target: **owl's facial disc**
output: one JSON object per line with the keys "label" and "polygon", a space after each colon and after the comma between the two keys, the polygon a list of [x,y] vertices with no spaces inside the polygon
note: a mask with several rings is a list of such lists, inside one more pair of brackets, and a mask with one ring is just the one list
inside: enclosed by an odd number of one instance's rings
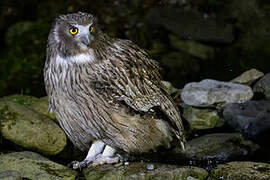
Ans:
{"label": "owl's facial disc", "polygon": [[75,41],[80,49],[83,50],[85,50],[89,48],[91,44],[94,39],[93,30],[94,32],[93,26],[89,24],[90,25],[75,25],[69,28],[69,33]]}

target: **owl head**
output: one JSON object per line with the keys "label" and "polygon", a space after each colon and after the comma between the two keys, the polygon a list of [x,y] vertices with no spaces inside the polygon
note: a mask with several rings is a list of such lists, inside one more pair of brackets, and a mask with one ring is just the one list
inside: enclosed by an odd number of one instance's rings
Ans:
{"label": "owl head", "polygon": [[60,51],[67,54],[65,55],[72,55],[77,53],[81,53],[88,50],[95,39],[95,35],[96,35],[98,31],[97,24],[97,19],[92,15],[87,13],[79,12],[78,13],[74,13],[65,15],[62,15],[57,18],[56,18],[51,31],[48,42],[50,44],[58,45],[58,47],[62,50]]}

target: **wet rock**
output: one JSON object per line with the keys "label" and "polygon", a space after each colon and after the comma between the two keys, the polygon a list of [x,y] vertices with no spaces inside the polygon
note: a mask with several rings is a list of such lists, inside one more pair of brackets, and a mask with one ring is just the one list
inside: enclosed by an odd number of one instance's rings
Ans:
{"label": "wet rock", "polygon": [[0,179],[3,180],[22,180],[21,174],[17,171],[13,170],[8,170],[0,172]]}
{"label": "wet rock", "polygon": [[256,93],[263,93],[267,100],[270,100],[270,73],[267,74],[254,85],[253,90]]}
{"label": "wet rock", "polygon": [[219,179],[226,180],[269,180],[270,178],[270,164],[253,162],[230,162],[230,163],[218,165],[216,169],[212,170],[210,176],[207,180],[215,180]]}
{"label": "wet rock", "polygon": [[205,180],[208,174],[207,171],[201,168],[196,167],[180,166],[173,165],[159,164],[155,163],[154,165],[155,169],[151,170],[147,170],[147,163],[143,163],[133,162],[129,166],[125,166],[115,167],[111,165],[106,165],[95,167],[86,168],[82,171],[84,175],[87,180],[91,180],[120,179],[164,179],[173,180],[171,179],[187,180],[188,177],[192,177],[201,180]]}
{"label": "wet rock", "polygon": [[0,101],[0,115],[1,133],[3,137],[23,147],[30,149],[49,155],[54,155],[62,151],[66,145],[66,136],[62,129],[52,120],[46,116],[20,104],[17,104],[11,101]]}
{"label": "wet rock", "polygon": [[220,20],[218,22],[211,18],[204,18],[203,14],[201,14],[195,11],[189,10],[191,11],[186,11],[183,9],[176,7],[172,7],[169,6],[165,7],[160,7],[152,8],[146,16],[146,19],[152,24],[161,26],[170,31],[185,39],[195,40],[207,42],[224,43],[229,43],[233,42],[235,38],[233,33],[234,29],[232,24],[226,23]]}
{"label": "wet rock", "polygon": [[1,166],[0,167],[0,172],[3,171],[8,171],[12,170],[17,171],[20,173],[22,178],[33,180],[39,179],[43,179],[68,180],[75,180],[76,175],[76,171],[70,169],[64,166],[51,161],[48,159],[36,153],[31,152],[27,151],[22,151],[24,152],[17,152],[5,154],[1,155],[0,162]]}
{"label": "wet rock", "polygon": [[208,109],[200,109],[189,106],[184,106],[184,108],[183,117],[189,122],[191,129],[197,129],[195,130],[204,129],[209,129],[223,126],[224,122],[224,120],[220,118],[217,111],[216,110]]}
{"label": "wet rock", "polygon": [[270,131],[270,101],[248,101],[244,103],[235,103],[227,104],[224,109],[223,114],[225,121],[231,126],[242,133],[246,136],[250,138],[254,138],[262,136],[263,134],[266,135],[268,131],[269,133]]}
{"label": "wet rock", "polygon": [[177,36],[170,34],[169,37],[170,42],[171,46],[178,50],[183,51],[193,56],[203,59],[210,59],[214,57],[215,52],[214,48],[210,47],[211,46],[204,45],[194,41],[188,40],[182,40],[177,37]]}
{"label": "wet rock", "polygon": [[195,82],[186,84],[182,91],[181,97],[185,103],[185,104],[193,106],[204,107],[212,106],[217,105],[223,105],[227,103],[240,102],[244,102],[251,99],[253,95],[252,89],[248,86],[243,85],[229,82],[225,82],[208,79],[199,82]]}
{"label": "wet rock", "polygon": [[[191,140],[186,143],[186,150],[183,152],[185,156],[189,159],[200,161],[208,161],[210,160],[215,161],[217,160],[222,161],[226,161],[246,156],[251,154],[256,151],[259,147],[259,146],[251,142],[252,141],[244,140],[240,133],[217,133],[215,134],[210,134],[199,137]],[[177,155],[179,149],[178,148],[174,150]]]}
{"label": "wet rock", "polygon": [[264,75],[264,73],[255,69],[251,69],[243,73],[239,76],[237,77],[232,80],[231,81],[231,82],[243,84],[248,85],[250,85],[255,81],[260,78]]}
{"label": "wet rock", "polygon": [[15,94],[15,95],[6,96],[0,99],[0,101],[11,101],[17,104],[23,105],[33,109],[36,110],[36,111],[48,116],[53,119],[55,119],[55,117],[54,113],[50,113],[49,111],[48,102],[48,98],[47,96],[39,98],[31,96],[23,95],[19,95]]}

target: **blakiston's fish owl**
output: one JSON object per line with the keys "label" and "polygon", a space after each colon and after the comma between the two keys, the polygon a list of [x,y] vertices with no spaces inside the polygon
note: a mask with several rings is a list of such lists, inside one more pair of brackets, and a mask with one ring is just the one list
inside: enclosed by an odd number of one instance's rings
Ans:
{"label": "blakiston's fish owl", "polygon": [[115,150],[121,149],[129,153],[137,153],[146,152],[159,146],[169,147],[173,137],[177,137],[183,145],[183,127],[179,111],[161,83],[159,71],[159,67],[156,61],[150,59],[147,53],[129,40],[125,40],[112,38],[103,33],[98,27],[96,18],[90,14],[79,12],[78,13],[63,15],[56,19],[48,38],[47,53],[47,57],[44,70],[44,74],[46,90],[49,97],[49,103],[50,107],[55,113],[60,125],[74,144],[83,151],[90,149],[85,160],[81,162],[77,162],[73,164],[74,168],[82,167],[91,163],[97,164],[108,163],[115,163],[120,159],[115,155]]}

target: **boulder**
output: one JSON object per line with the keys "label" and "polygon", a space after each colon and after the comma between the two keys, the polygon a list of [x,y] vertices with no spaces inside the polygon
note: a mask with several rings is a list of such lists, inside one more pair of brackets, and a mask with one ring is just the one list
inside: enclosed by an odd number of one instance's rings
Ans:
{"label": "boulder", "polygon": [[[216,133],[214,134],[208,134],[191,140],[186,143],[186,150],[182,153],[189,159],[199,161],[227,161],[246,156],[251,154],[258,150],[259,146],[255,144],[250,141],[246,140],[238,133]],[[174,151],[175,154],[178,154],[180,149],[176,148]]]}
{"label": "boulder", "polygon": [[215,180],[219,179],[226,180],[269,180],[270,178],[270,164],[254,162],[230,162],[230,163],[218,165],[214,170],[212,170],[208,179],[209,180]]}
{"label": "boulder", "polygon": [[231,82],[236,83],[244,84],[246,85],[250,85],[255,81],[260,78],[264,75],[264,73],[255,69],[251,69],[243,73],[237,77],[232,80],[231,81]]}
{"label": "boulder", "polygon": [[223,106],[224,104],[236,102],[244,102],[251,99],[253,95],[252,89],[248,86],[229,82],[227,82],[218,81],[210,79],[206,79],[199,82],[194,82],[186,84],[183,89],[182,92],[181,96],[185,104],[193,106],[202,107],[219,106]]}
{"label": "boulder", "polygon": [[17,152],[5,154],[1,155],[0,162],[0,172],[2,171],[6,172],[9,171],[16,171],[20,173],[22,178],[24,179],[35,180],[37,179],[42,180],[52,179],[57,180],[75,180],[77,172],[64,166],[54,162],[36,153],[27,151],[23,151],[21,152]]}
{"label": "boulder", "polygon": [[0,99],[0,101],[11,101],[17,104],[23,105],[31,108],[43,114],[48,116],[53,119],[55,119],[55,117],[54,113],[49,112],[48,98],[47,96],[39,98],[31,96],[15,94],[15,95],[6,96]]}
{"label": "boulder", "polygon": [[21,174],[17,171],[13,170],[8,170],[0,172],[0,179],[3,180],[22,180]]}
{"label": "boulder", "polygon": [[267,74],[262,78],[254,85],[253,90],[256,93],[263,93],[267,100],[270,100],[270,73]]}
{"label": "boulder", "polygon": [[270,101],[248,101],[244,103],[231,103],[226,105],[223,111],[223,115],[226,122],[236,130],[242,133],[249,138],[254,138],[267,135],[270,131]]}
{"label": "boulder", "polygon": [[53,155],[57,154],[63,150],[66,145],[67,139],[65,134],[61,128],[51,119],[44,115],[35,111],[32,109],[27,107],[20,104],[17,104],[11,101],[0,101],[0,115],[1,133],[3,137],[23,147],[37,151],[43,154],[49,155]]}
{"label": "boulder", "polygon": [[151,164],[151,169],[147,168],[148,164],[140,162],[133,162],[126,166],[117,167],[110,165],[101,165],[103,166],[84,168],[83,173],[87,180],[102,180],[109,179],[113,180],[122,179],[160,179],[173,180],[173,179],[186,180],[189,176],[189,179],[194,178],[201,180],[205,180],[208,174],[207,171],[201,168],[189,166],[182,166],[162,164],[156,164],[158,163]]}
{"label": "boulder", "polygon": [[191,106],[184,106],[183,117],[188,121],[191,128],[192,129],[198,130],[203,129],[209,129],[223,126],[224,122],[225,121],[221,118],[219,116],[217,111],[212,109],[201,109],[195,108]]}

